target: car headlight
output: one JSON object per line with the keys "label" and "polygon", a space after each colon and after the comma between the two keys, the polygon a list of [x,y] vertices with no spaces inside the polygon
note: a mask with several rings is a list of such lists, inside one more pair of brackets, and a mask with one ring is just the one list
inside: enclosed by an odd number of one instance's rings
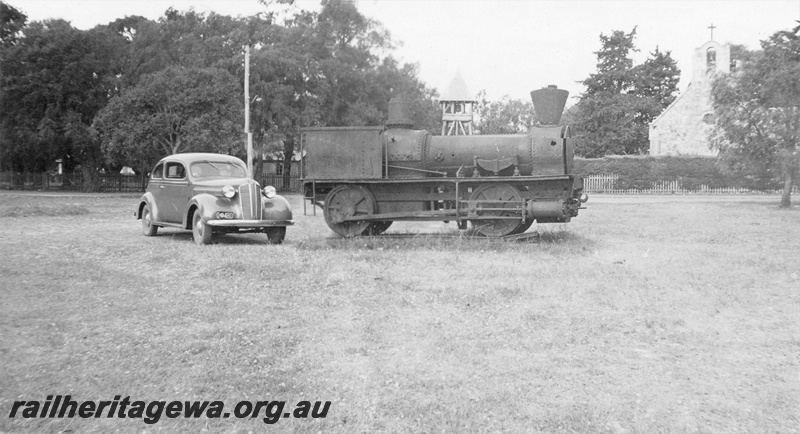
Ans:
{"label": "car headlight", "polygon": [[584,193],[580,195],[580,202],[584,203],[588,201],[588,195]]}
{"label": "car headlight", "polygon": [[276,196],[277,192],[274,186],[267,186],[263,188],[263,193],[266,197],[271,199],[272,198]]}
{"label": "car headlight", "polygon": [[236,191],[234,187],[230,185],[225,185],[222,189],[222,193],[224,197],[229,198],[229,199],[234,197],[236,193]]}

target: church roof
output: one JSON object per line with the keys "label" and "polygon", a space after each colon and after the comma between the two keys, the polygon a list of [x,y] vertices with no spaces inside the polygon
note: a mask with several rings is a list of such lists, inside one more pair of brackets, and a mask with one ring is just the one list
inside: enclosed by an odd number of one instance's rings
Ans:
{"label": "church roof", "polygon": [[475,97],[468,88],[460,72],[457,72],[447,89],[443,92],[440,98],[441,101],[475,101]]}

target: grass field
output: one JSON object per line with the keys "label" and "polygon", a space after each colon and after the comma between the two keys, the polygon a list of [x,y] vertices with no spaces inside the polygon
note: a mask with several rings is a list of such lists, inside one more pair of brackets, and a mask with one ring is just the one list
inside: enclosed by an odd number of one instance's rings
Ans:
{"label": "grass field", "polygon": [[[430,432],[679,433],[800,432],[800,209],[777,211],[778,197],[592,197],[579,217],[569,224],[533,226],[540,235],[525,242],[502,242],[459,236],[454,224],[395,224],[388,233],[419,233],[423,235],[345,240],[334,237],[321,216],[303,216],[301,198],[292,196],[297,225],[289,229],[284,246],[267,245],[265,235],[226,236],[209,246],[195,246],[188,232],[162,229],[154,239],[142,236],[133,215],[137,196],[44,196],[1,193],[0,198],[0,278],[0,432],[212,432],[289,431],[315,433]],[[231,407],[239,400],[332,401],[326,418],[283,419],[269,426],[260,419],[168,419],[150,425],[137,418],[12,419],[7,416],[15,400],[41,400],[60,393],[76,400],[111,400],[117,394],[134,400],[221,400]]]}

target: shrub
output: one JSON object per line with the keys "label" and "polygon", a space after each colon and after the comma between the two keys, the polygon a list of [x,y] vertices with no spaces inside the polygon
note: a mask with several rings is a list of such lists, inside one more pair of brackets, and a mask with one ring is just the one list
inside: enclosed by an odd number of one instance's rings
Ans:
{"label": "shrub", "polygon": [[651,188],[655,182],[664,181],[679,180],[684,189],[698,189],[703,185],[712,188],[732,187],[756,190],[771,190],[781,188],[781,179],[765,169],[728,168],[720,159],[714,157],[692,156],[610,156],[602,158],[593,159],[575,158],[575,171],[582,176],[618,174],[615,187],[619,189],[644,189]]}

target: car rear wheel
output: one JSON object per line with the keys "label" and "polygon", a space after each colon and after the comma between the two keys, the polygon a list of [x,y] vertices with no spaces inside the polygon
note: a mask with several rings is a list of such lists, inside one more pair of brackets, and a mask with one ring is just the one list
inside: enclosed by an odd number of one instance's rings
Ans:
{"label": "car rear wheel", "polygon": [[201,245],[209,244],[211,241],[213,233],[211,227],[207,226],[203,220],[200,211],[196,210],[193,215],[193,222],[192,229],[194,242]]}
{"label": "car rear wheel", "polygon": [[282,227],[276,227],[268,228],[265,230],[268,240],[270,244],[282,244],[285,238],[286,230],[286,226]]}
{"label": "car rear wheel", "polygon": [[157,234],[158,226],[153,225],[152,214],[150,207],[147,203],[143,208],[142,213],[141,219],[142,223],[142,231],[145,236],[153,236]]}

